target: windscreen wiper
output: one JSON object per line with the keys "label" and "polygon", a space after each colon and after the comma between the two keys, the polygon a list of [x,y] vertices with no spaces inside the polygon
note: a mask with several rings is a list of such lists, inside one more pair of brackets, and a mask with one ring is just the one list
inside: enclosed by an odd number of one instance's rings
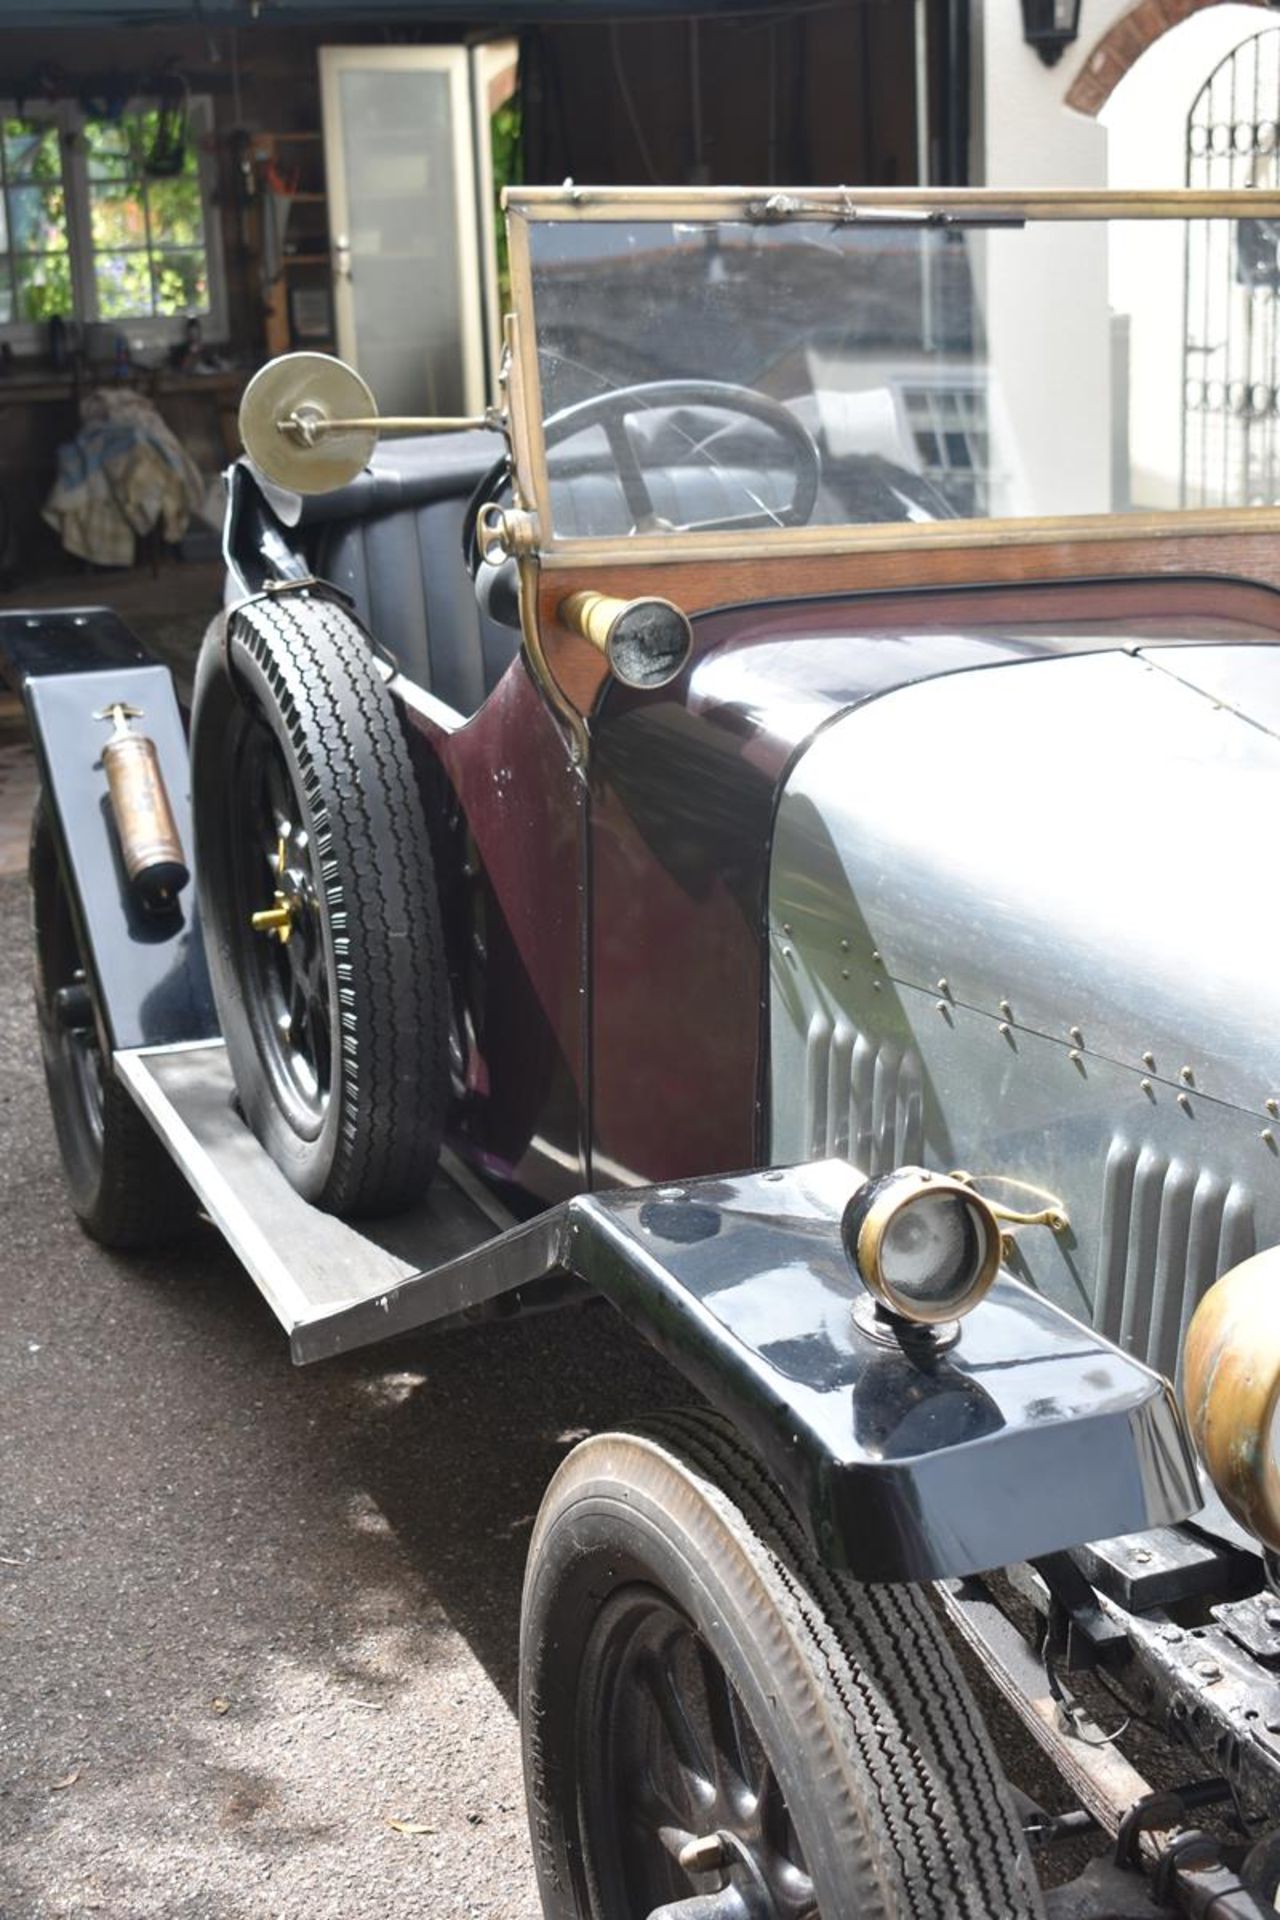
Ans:
{"label": "windscreen wiper", "polygon": [[1001,210],[958,210],[939,208],[915,208],[860,204],[851,197],[835,201],[805,199],[784,192],[777,192],[764,199],[746,203],[743,218],[751,223],[775,223],[793,219],[824,218],[837,225],[865,225],[928,228],[1024,228],[1027,222],[1024,215]]}

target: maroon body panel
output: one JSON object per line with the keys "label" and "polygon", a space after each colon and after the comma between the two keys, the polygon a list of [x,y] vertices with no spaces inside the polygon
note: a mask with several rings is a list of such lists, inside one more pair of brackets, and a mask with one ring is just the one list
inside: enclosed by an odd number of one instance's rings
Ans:
{"label": "maroon body panel", "polygon": [[490,1175],[545,1203],[561,1199],[586,1187],[584,982],[585,970],[584,848],[586,791],[546,703],[518,657],[470,723],[450,733],[414,708],[403,709],[425,787],[460,1027],[462,1096],[455,1104],[452,1144]]}

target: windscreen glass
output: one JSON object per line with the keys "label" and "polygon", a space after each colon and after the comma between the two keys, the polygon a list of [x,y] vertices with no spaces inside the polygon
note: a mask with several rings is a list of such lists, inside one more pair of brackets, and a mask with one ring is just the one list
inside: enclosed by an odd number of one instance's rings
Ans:
{"label": "windscreen glass", "polygon": [[530,224],[533,298],[553,531],[559,538],[697,534],[817,526],[1158,512],[1190,508],[1272,506],[1279,500],[1280,222],[1270,219],[1033,220],[987,225],[825,217],[699,221],[533,219]]}

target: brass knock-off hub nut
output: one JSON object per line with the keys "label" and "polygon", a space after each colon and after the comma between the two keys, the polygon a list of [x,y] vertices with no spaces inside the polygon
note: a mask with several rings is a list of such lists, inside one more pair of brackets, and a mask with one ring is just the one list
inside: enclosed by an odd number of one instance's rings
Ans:
{"label": "brass knock-off hub nut", "polygon": [[275,934],[283,944],[289,938],[292,928],[295,906],[282,892],[276,891],[273,906],[253,913],[251,917],[251,925],[254,931]]}

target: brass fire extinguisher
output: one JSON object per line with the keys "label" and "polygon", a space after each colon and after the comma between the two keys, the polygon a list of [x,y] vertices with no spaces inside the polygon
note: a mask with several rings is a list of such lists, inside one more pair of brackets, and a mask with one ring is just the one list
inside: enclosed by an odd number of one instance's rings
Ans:
{"label": "brass fire extinguisher", "polygon": [[133,729],[130,722],[144,717],[141,710],[118,700],[94,715],[95,719],[112,722],[113,730],[102,751],[112,812],[129,882],[146,909],[159,912],[171,909],[190,877],[154,741]]}

